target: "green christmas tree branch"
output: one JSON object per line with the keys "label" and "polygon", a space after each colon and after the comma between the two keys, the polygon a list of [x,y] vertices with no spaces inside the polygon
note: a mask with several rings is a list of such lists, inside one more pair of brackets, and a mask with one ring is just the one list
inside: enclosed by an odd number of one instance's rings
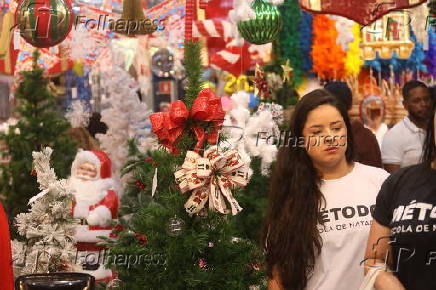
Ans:
{"label": "green christmas tree branch", "polygon": [[186,93],[184,101],[189,110],[191,108],[193,102],[198,95],[202,88],[202,84],[200,80],[202,71],[201,45],[197,42],[188,41],[185,45],[184,66],[185,66],[187,81]]}

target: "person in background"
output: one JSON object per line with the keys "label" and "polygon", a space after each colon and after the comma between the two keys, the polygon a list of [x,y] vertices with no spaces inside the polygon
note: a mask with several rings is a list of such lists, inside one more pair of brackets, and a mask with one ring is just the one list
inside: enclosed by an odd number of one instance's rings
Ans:
{"label": "person in background", "polygon": [[360,116],[365,128],[368,128],[375,135],[378,142],[380,149],[381,147],[383,139],[388,130],[388,125],[384,122],[385,116],[385,104],[383,100],[380,96],[374,95],[369,95],[362,100],[360,107],[361,116]]}
{"label": "person in background", "polygon": [[426,85],[420,81],[412,80],[405,84],[402,91],[403,97],[403,105],[409,114],[386,133],[382,143],[382,159],[384,167],[387,171],[391,173],[400,168],[418,164],[422,154],[422,148],[425,137],[425,132],[430,113],[430,102],[431,104],[430,92]]}
{"label": "person in background", "polygon": [[[435,249],[436,241],[435,220],[436,206],[436,107],[433,103],[432,117],[427,127],[427,133],[423,149],[422,163],[404,168],[399,169],[385,181],[377,197],[377,202],[373,214],[374,220],[372,224],[366,251],[365,272],[371,272],[376,278],[374,288],[380,290],[386,289],[393,290],[405,289],[410,290],[436,290],[436,253]],[[390,271],[385,271],[386,264],[390,267]]]}
{"label": "person in background", "polygon": [[159,105],[160,112],[169,112],[170,107],[170,103],[166,102],[161,102]]}
{"label": "person in background", "polygon": [[371,221],[371,210],[375,203],[377,194],[388,173],[382,169],[368,166],[353,161],[353,136],[347,110],[344,104],[325,90],[315,90],[302,98],[297,104],[290,123],[290,129],[295,139],[305,141],[298,145],[284,146],[280,148],[272,177],[270,190],[268,194],[268,208],[262,242],[264,246],[270,290],[299,290],[303,289],[316,290],[357,290],[364,277],[360,263],[363,259]]}
{"label": "person in background", "polygon": [[[353,120],[351,123],[353,133],[354,143],[355,161],[359,162],[366,165],[382,168],[382,162],[380,148],[377,141],[376,136],[358,120]],[[344,82],[330,82],[325,85],[325,89],[336,97],[346,105],[348,112],[352,109],[352,93],[348,85]]]}
{"label": "person in background", "polygon": [[433,102],[436,102],[436,85],[435,85],[431,87],[430,90],[430,94]]}

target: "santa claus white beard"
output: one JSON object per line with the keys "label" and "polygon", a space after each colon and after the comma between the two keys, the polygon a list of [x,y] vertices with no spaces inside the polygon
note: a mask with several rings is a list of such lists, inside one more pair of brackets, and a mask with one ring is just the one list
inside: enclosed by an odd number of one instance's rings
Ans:
{"label": "santa claus white beard", "polygon": [[109,178],[105,179],[89,180],[83,180],[73,176],[69,180],[69,184],[71,189],[73,190],[73,194],[77,203],[81,203],[85,204],[92,205],[98,202],[104,198],[108,190],[113,189],[114,185],[113,180]]}

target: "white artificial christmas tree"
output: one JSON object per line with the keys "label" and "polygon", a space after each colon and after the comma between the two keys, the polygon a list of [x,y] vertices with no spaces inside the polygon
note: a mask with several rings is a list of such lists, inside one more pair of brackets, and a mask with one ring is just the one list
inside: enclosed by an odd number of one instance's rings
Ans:
{"label": "white artificial christmas tree", "polygon": [[52,149],[48,147],[41,152],[33,152],[34,168],[40,188],[41,192],[29,201],[31,207],[28,213],[22,213],[16,216],[15,221],[18,232],[25,240],[25,242],[14,240],[12,244],[14,265],[16,275],[23,275],[33,273],[41,273],[65,271],[71,271],[76,254],[76,250],[73,240],[75,229],[78,223],[71,215],[72,197],[72,193],[65,179],[58,180],[54,171],[50,166],[50,158],[52,153]]}
{"label": "white artificial christmas tree", "polygon": [[105,108],[101,113],[102,116],[101,121],[107,125],[108,129],[106,134],[97,134],[96,137],[100,142],[100,148],[109,155],[112,161],[114,177],[115,180],[120,180],[120,173],[123,166],[127,160],[128,150],[128,139],[135,138],[140,145],[141,149],[152,149],[157,146],[157,142],[151,136],[151,130],[149,124],[149,116],[151,112],[145,103],[141,102],[137,94],[139,87],[135,80],[124,70],[117,65],[113,65],[113,69],[108,72],[104,72],[102,76],[102,87],[106,88],[109,95],[102,100],[102,104]]}

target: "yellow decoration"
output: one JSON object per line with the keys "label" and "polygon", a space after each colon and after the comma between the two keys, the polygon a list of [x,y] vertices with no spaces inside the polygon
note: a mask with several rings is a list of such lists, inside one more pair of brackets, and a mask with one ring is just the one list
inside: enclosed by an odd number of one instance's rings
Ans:
{"label": "yellow decoration", "polygon": [[362,33],[362,53],[364,60],[372,60],[376,58],[378,52],[381,59],[388,59],[392,57],[393,52],[396,52],[399,58],[406,59],[410,57],[415,46],[410,37],[410,30],[409,25],[411,21],[410,16],[406,11],[397,11],[387,14],[369,26],[363,28]]}
{"label": "yellow decoration", "polygon": [[285,65],[281,65],[283,72],[283,81],[284,83],[290,81],[290,77],[293,70],[289,63],[289,59],[288,58]]}
{"label": "yellow decoration", "polygon": [[216,88],[215,84],[212,82],[208,81],[204,83],[203,84],[202,88],[207,88],[212,89],[215,93]]}
{"label": "yellow decoration", "polygon": [[346,64],[345,62],[346,74],[348,76],[358,76],[360,72],[361,66],[363,66],[364,62],[362,58],[361,57],[360,45],[361,39],[360,35],[361,31],[360,25],[356,23],[355,23],[352,28],[352,33],[354,37],[354,41],[349,44],[349,49],[346,56]]}
{"label": "yellow decoration", "polygon": [[229,95],[231,95],[236,92],[241,91],[251,92],[254,91],[254,87],[249,85],[248,78],[246,75],[241,75],[238,77],[233,76],[235,75],[229,74],[226,77],[226,83],[224,88],[224,92]]}
{"label": "yellow decoration", "polygon": [[14,23],[14,14],[10,12],[7,12],[3,17],[2,29],[0,33],[0,58],[3,58],[7,53],[10,48],[11,40],[13,35],[13,31],[11,28],[13,27]]}
{"label": "yellow decoration", "polygon": [[82,77],[84,74],[84,69],[83,64],[77,61],[74,61],[73,63],[73,67],[72,69],[75,73],[77,75],[80,77]]}

